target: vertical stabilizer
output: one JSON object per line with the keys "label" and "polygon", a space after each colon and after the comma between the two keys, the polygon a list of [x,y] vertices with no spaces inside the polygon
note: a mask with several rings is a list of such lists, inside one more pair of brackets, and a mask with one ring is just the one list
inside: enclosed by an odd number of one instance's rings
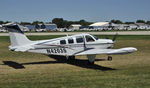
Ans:
{"label": "vertical stabilizer", "polygon": [[6,28],[9,32],[10,37],[11,47],[24,45],[29,44],[33,41],[30,41],[24,34],[21,30],[21,29],[18,24],[6,24],[5,26]]}

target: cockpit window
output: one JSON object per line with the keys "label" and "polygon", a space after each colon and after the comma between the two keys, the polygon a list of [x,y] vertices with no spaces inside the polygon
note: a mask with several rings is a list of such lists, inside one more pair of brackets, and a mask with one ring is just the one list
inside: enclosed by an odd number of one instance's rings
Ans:
{"label": "cockpit window", "polygon": [[91,42],[95,41],[91,36],[87,35],[85,37],[87,42]]}
{"label": "cockpit window", "polygon": [[82,43],[83,41],[83,37],[81,36],[77,36],[76,39],[77,44],[78,43]]}
{"label": "cockpit window", "polygon": [[74,43],[73,39],[71,38],[69,38],[68,41],[69,44]]}

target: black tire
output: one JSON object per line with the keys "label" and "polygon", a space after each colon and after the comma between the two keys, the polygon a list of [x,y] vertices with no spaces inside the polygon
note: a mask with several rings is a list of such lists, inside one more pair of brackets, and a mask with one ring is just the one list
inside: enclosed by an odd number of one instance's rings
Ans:
{"label": "black tire", "polygon": [[75,56],[69,56],[68,60],[75,60]]}
{"label": "black tire", "polygon": [[90,65],[94,65],[94,62],[92,62],[88,61],[89,66]]}
{"label": "black tire", "polygon": [[112,57],[110,56],[108,56],[108,61],[112,61]]}

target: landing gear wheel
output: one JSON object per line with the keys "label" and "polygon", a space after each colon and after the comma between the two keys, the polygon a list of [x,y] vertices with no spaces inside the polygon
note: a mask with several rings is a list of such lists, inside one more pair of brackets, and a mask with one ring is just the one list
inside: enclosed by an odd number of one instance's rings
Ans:
{"label": "landing gear wheel", "polygon": [[108,56],[108,61],[112,61],[112,57],[110,56]]}
{"label": "landing gear wheel", "polygon": [[68,60],[75,60],[75,56],[70,56],[69,55]]}
{"label": "landing gear wheel", "polygon": [[94,62],[92,62],[88,61],[89,66],[90,65],[94,65]]}

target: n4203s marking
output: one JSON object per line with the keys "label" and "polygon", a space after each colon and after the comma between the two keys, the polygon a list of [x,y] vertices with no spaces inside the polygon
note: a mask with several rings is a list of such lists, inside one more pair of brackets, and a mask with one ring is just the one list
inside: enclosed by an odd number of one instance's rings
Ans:
{"label": "n4203s marking", "polygon": [[64,48],[49,48],[51,49],[47,49],[47,53],[50,54],[54,54],[52,53],[56,54],[63,53],[67,53],[67,50]]}

